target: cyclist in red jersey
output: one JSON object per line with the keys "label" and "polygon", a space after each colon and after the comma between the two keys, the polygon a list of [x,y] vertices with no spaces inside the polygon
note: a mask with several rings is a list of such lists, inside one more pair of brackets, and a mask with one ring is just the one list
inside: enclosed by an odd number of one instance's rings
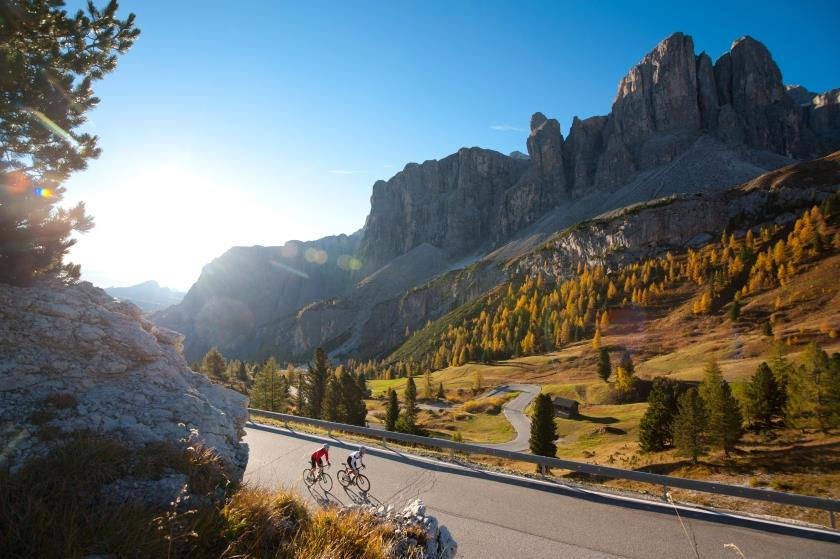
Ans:
{"label": "cyclist in red jersey", "polygon": [[323,469],[323,459],[326,459],[327,465],[331,465],[329,458],[329,445],[325,443],[321,448],[314,452],[311,456],[311,467],[314,469],[317,463],[319,468]]}

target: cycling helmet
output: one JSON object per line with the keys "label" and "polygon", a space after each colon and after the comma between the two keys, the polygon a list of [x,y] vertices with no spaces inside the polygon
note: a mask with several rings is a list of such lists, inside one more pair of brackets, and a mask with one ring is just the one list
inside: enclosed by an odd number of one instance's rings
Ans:
{"label": "cycling helmet", "polygon": [[322,449],[326,450],[329,449],[329,444],[325,443],[322,445]]}
{"label": "cycling helmet", "polygon": [[362,446],[361,447],[360,445],[359,450],[361,453],[365,453],[366,451],[366,447]]}

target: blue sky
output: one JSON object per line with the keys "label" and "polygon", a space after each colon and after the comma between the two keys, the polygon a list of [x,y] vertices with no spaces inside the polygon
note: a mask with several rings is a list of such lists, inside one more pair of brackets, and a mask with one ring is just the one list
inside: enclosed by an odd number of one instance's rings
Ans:
{"label": "blue sky", "polygon": [[444,157],[463,146],[479,146],[505,152],[524,150],[530,116],[536,110],[558,119],[565,135],[573,117],[608,113],[620,78],[664,37],[677,30],[693,36],[697,53],[705,49],[715,60],[737,38],[748,33],[766,44],[780,67],[786,83],[800,83],[817,92],[840,86],[840,42],[835,38],[840,19],[832,2],[811,2],[803,9],[790,2],[666,3],[452,2],[209,2],[122,0],[121,12],[135,11],[142,35],[114,72],[94,88],[102,100],[85,129],[100,136],[103,156],[67,182],[69,201],[85,200],[99,226],[81,238],[71,257],[82,264],[84,277],[99,285],[126,285],[150,279],[185,290],[198,278],[201,266],[233,245],[278,245],[290,239],[307,240],[360,229],[368,212],[371,186],[376,180],[389,178],[408,162]]}

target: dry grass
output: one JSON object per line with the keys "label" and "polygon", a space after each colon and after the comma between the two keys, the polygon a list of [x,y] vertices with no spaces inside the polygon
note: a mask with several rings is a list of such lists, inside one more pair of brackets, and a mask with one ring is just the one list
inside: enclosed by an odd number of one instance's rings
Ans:
{"label": "dry grass", "polygon": [[176,470],[189,476],[193,494],[214,492],[220,485],[221,467],[216,456],[206,450],[194,449],[179,453],[168,446],[156,445],[139,452],[130,452],[118,441],[94,436],[77,436],[46,458],[31,461],[18,473],[0,472],[0,530],[4,557],[15,558],[43,557],[81,557],[99,554],[122,557],[192,557],[301,559],[330,558],[385,558],[398,537],[393,528],[364,513],[345,514],[335,510],[310,511],[302,499],[293,493],[244,487],[229,492],[223,501],[202,500],[195,508],[179,496],[167,510],[131,503],[116,505],[100,498],[103,487],[115,480],[130,476],[152,479],[164,472]]}
{"label": "dry grass", "polygon": [[506,396],[495,396],[480,399],[478,400],[470,400],[463,403],[461,409],[466,412],[474,414],[479,413],[487,413],[492,415],[496,415],[500,413],[503,405],[510,397]]}

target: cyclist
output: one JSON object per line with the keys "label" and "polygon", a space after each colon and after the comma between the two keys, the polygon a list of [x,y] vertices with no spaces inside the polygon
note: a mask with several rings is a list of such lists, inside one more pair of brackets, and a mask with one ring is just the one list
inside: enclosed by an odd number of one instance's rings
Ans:
{"label": "cyclist", "polygon": [[327,465],[331,465],[328,452],[329,448],[329,444],[324,443],[321,448],[314,452],[311,456],[311,466],[313,470],[313,474],[317,462],[317,466],[321,469],[324,467],[323,460],[325,457]]}
{"label": "cyclist", "polygon": [[363,458],[367,449],[362,445],[358,450],[350,454],[347,459],[347,465],[351,468],[355,475],[359,475],[359,466],[366,467],[363,462]]}

